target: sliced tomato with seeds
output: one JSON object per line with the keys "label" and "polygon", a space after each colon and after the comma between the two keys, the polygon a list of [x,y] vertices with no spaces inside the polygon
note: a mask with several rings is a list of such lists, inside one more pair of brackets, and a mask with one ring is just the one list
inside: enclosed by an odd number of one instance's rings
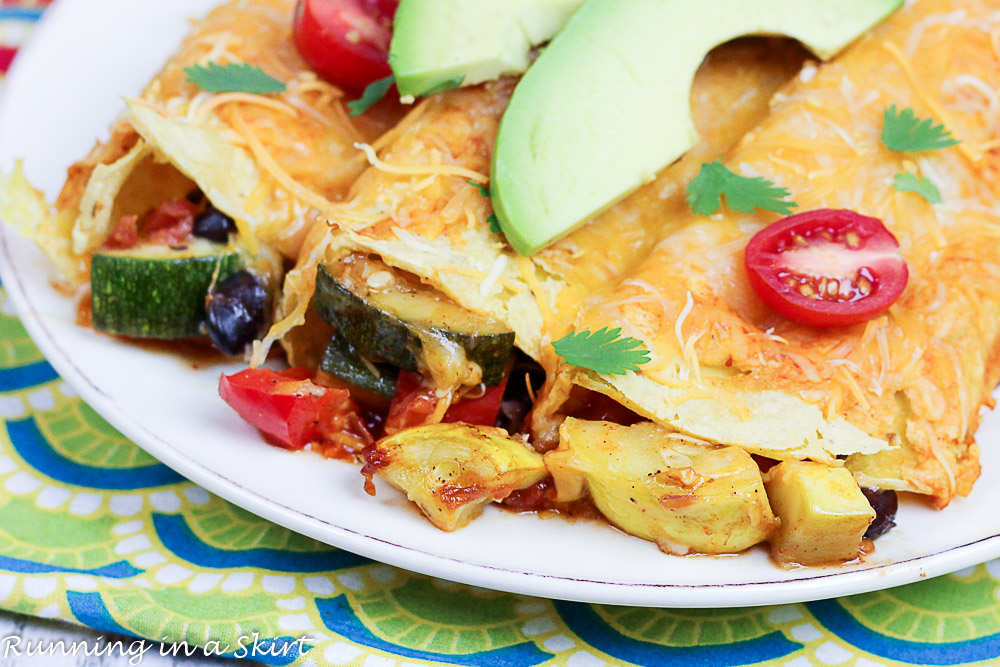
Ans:
{"label": "sliced tomato with seeds", "polygon": [[746,247],[745,262],[749,282],[760,297],[772,310],[793,321],[814,326],[846,326],[870,320],[885,312],[899,297],[908,282],[908,267],[899,252],[899,242],[880,220],[847,210],[824,209],[794,215],[769,225],[755,235]]}

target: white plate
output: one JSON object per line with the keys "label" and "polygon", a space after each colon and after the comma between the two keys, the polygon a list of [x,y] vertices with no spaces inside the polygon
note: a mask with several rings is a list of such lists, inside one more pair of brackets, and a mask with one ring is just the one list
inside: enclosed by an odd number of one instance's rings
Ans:
{"label": "white plate", "polygon": [[[305,453],[290,453],[267,445],[217,397],[219,371],[234,372],[239,364],[197,369],[184,359],[125,344],[75,325],[72,304],[49,285],[55,270],[34,246],[4,227],[0,231],[0,273],[26,327],[53,365],[99,413],[151,454],[209,490],[261,516],[322,541],[403,568],[474,585],[546,597],[620,604],[687,607],[763,605],[832,597],[898,585],[965,567],[1000,555],[1000,513],[987,510],[1000,506],[1000,465],[995,448],[1000,438],[1000,418],[988,416],[979,433],[985,472],[969,498],[957,500],[941,513],[910,503],[900,510],[897,528],[878,541],[878,549],[861,564],[832,568],[785,570],[774,567],[763,548],[735,557],[668,557],[649,544],[603,525],[515,515],[491,509],[467,528],[449,535],[435,529],[383,482],[375,499],[365,496],[357,467]],[[121,96],[138,94],[187,31],[186,17],[204,14],[214,0],[60,0],[47,16],[9,76],[0,109],[0,168],[9,169],[15,157],[24,157],[29,178],[54,198],[68,165],[85,154],[122,108]]]}

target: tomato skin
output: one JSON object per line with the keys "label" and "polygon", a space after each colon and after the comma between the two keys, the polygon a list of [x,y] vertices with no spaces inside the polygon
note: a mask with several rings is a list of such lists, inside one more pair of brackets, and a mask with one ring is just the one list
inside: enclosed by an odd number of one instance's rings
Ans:
{"label": "tomato skin", "polygon": [[[386,432],[389,434],[424,424],[426,419],[433,413],[437,400],[432,389],[426,387],[422,376],[418,373],[402,370],[397,381],[396,392],[391,404],[386,422]],[[476,425],[493,426],[498,416],[507,382],[506,375],[500,385],[486,388],[483,395],[477,398],[463,398],[451,405],[442,418],[443,423],[461,422]]]}
{"label": "tomato skin", "polygon": [[[322,387],[311,382],[311,374],[306,368],[297,368],[281,371],[260,368],[245,370],[232,375],[220,377],[219,392],[221,397],[248,422],[257,428],[272,442],[291,449],[300,449],[309,443],[331,438],[335,433],[331,432],[332,427],[342,428],[346,425],[357,431],[358,427],[357,408],[347,390]],[[343,419],[352,415],[356,415],[354,419]]]}
{"label": "tomato skin", "polygon": [[[807,325],[823,327],[847,326],[871,320],[884,312],[899,298],[908,281],[908,267],[900,254],[898,241],[880,220],[847,210],[823,209],[794,215],[776,222],[761,230],[749,241],[745,253],[745,265],[749,282],[763,302],[783,317]],[[828,298],[804,295],[803,289],[815,291],[816,284],[827,285],[827,279],[835,293]],[[836,285],[843,290],[838,294]]]}
{"label": "tomato skin", "polygon": [[392,22],[399,0],[298,0],[293,26],[293,38],[300,55],[320,76],[350,94],[360,95],[370,83],[389,76],[388,54],[392,33]]}
{"label": "tomato skin", "polygon": [[487,426],[493,426],[497,419],[509,376],[505,376],[500,384],[492,387],[487,387],[482,396],[475,398],[463,398],[449,407],[441,421],[447,423],[461,422],[471,424]]}

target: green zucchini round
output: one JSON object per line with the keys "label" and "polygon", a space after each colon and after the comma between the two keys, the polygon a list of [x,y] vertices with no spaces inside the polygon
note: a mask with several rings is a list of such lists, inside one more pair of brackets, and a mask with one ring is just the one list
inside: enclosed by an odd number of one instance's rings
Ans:
{"label": "green zucchini round", "polygon": [[246,266],[245,254],[232,247],[201,241],[195,241],[181,248],[148,245],[124,250],[104,250],[93,254],[91,265],[91,291],[92,327],[98,331],[139,338],[170,339],[205,336],[205,300],[213,280],[219,283]]}
{"label": "green zucchini round", "polygon": [[370,362],[366,364],[353,345],[338,335],[334,335],[325,350],[320,363],[320,369],[347,383],[386,398],[392,398],[395,392],[398,376],[398,369],[388,364],[375,364]]}
{"label": "green zucchini round", "polygon": [[482,381],[488,386],[498,385],[502,380],[506,364],[512,352],[515,338],[514,332],[504,330],[501,324],[478,315],[452,302],[415,292],[394,292],[357,294],[339,282],[324,265],[319,265],[313,306],[320,318],[337,328],[340,336],[351,343],[360,355],[368,359],[384,362],[405,370],[418,371],[420,366],[418,359],[424,350],[421,336],[442,337],[462,347],[468,360],[477,363],[482,371]]}

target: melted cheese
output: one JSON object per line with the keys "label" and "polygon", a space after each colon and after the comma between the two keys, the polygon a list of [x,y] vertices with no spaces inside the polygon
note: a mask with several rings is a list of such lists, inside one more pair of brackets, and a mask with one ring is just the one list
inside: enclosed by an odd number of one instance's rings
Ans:
{"label": "melted cheese", "polygon": [[199,105],[192,103],[191,108],[195,109],[194,114],[195,119],[202,119],[219,106],[232,103],[251,104],[261,106],[295,118],[299,117],[297,110],[284,101],[260,95],[237,92],[215,94]]}
{"label": "melted cheese", "polygon": [[[732,170],[767,178],[790,190],[802,209],[845,208],[880,217],[897,237],[910,270],[910,285],[888,314],[856,327],[820,331],[785,321],[763,306],[744,278],[742,250],[751,234],[777,218],[769,213],[742,214],[724,209],[709,220],[682,215],[649,257],[608,295],[580,316],[577,330],[619,326],[648,343],[654,360],[637,375],[648,383],[601,378],[637,405],[648,401],[642,394],[684,386],[670,370],[691,363],[693,349],[702,368],[732,367],[730,378],[688,378],[693,392],[710,379],[722,404],[730,393],[777,391],[818,406],[827,424],[843,418],[863,433],[882,439],[895,432],[896,394],[907,396],[915,416],[934,436],[914,439],[907,465],[893,470],[895,488],[933,494],[940,505],[969,489],[978,469],[968,438],[978,410],[1000,373],[990,354],[1000,333],[1000,274],[994,267],[1000,205],[1000,151],[1000,123],[990,110],[999,103],[1000,77],[997,48],[1000,14],[988,0],[963,1],[960,16],[948,0],[914,0],[847,52],[793,83],[775,97],[774,110],[726,160]],[[925,109],[963,142],[959,146],[915,156],[889,152],[881,146],[882,112],[890,105]],[[946,200],[933,206],[915,194],[895,191],[892,176],[905,170],[930,178]],[[672,414],[655,412],[650,404],[643,412],[681,430],[689,428]],[[639,220],[645,214],[638,201],[630,197],[617,206]],[[798,407],[772,424],[773,431],[790,426]]]}
{"label": "melted cheese", "polygon": [[370,165],[378,170],[393,174],[406,175],[419,175],[436,174],[463,177],[485,185],[489,181],[489,177],[481,173],[455,165],[438,164],[424,165],[403,165],[387,163],[379,159],[374,148],[370,145],[363,143],[354,143],[355,147],[363,152]]}

